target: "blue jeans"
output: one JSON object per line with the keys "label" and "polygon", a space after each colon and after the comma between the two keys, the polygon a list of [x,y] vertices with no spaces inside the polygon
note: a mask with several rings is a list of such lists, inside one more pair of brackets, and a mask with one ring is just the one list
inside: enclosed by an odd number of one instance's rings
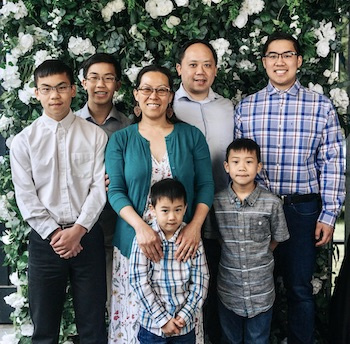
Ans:
{"label": "blue jeans", "polygon": [[160,336],[158,336],[150,332],[141,326],[138,335],[138,339],[140,343],[141,344],[151,344],[149,343],[156,344],[195,344],[195,333],[194,329],[188,333],[184,335],[168,337],[164,338]]}
{"label": "blue jeans", "polygon": [[315,237],[315,232],[316,224],[320,211],[320,205],[318,200],[290,205],[284,205],[284,210],[290,235],[290,239],[278,245],[275,251],[276,266],[281,272],[287,292],[288,312],[288,344],[310,344],[314,342],[314,329],[315,315],[313,291],[311,283],[312,277],[315,267],[316,256]]}
{"label": "blue jeans", "polygon": [[268,344],[269,342],[270,329],[272,317],[272,308],[265,312],[261,313],[254,317],[250,318],[240,316],[225,307],[219,299],[219,314],[222,331],[221,344]]}

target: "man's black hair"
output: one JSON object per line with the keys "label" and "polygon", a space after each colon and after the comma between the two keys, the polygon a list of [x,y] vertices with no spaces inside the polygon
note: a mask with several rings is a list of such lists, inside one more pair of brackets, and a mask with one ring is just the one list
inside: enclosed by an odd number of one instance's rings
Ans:
{"label": "man's black hair", "polygon": [[155,207],[160,198],[167,198],[172,201],[180,199],[184,201],[184,204],[187,204],[186,190],[181,182],[177,180],[169,178],[167,178],[155,183],[151,188],[151,204]]}
{"label": "man's black hair", "polygon": [[105,53],[96,53],[83,62],[82,66],[83,70],[83,74],[84,78],[86,78],[88,73],[89,68],[94,64],[99,63],[105,63],[113,65],[115,69],[117,79],[119,80],[121,77],[121,69],[120,65],[117,60],[113,55]]}
{"label": "man's black hair", "polygon": [[261,153],[260,146],[253,140],[246,138],[238,138],[240,139],[236,139],[227,147],[226,154],[226,162],[228,162],[229,155],[231,150],[236,151],[240,151],[245,150],[249,152],[255,152],[259,164],[261,161]]}
{"label": "man's black hair", "polygon": [[191,45],[196,44],[202,44],[208,47],[211,51],[212,52],[215,63],[215,65],[217,65],[218,59],[217,54],[215,50],[211,44],[208,41],[200,39],[192,39],[183,44],[183,45],[180,49],[179,53],[178,54],[177,61],[180,65],[184,57],[186,51]]}
{"label": "man's black hair", "polygon": [[275,32],[270,35],[269,35],[267,40],[263,46],[262,54],[263,58],[265,56],[269,46],[271,42],[278,40],[284,40],[291,41],[293,44],[295,50],[298,55],[302,55],[301,48],[299,43],[297,39],[290,34],[283,32],[279,31],[275,31]]}
{"label": "man's black hair", "polygon": [[66,74],[69,80],[71,85],[75,85],[73,70],[66,64],[63,61],[55,59],[51,59],[53,60],[47,60],[42,63],[35,69],[34,74],[34,82],[36,87],[37,87],[37,83],[39,78],[43,78],[49,76],[57,74]]}

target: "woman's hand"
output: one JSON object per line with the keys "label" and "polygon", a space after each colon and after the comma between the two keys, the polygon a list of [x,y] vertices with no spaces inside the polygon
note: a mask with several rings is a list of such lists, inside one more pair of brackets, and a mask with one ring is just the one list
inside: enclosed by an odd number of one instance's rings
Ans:
{"label": "woman's hand", "polygon": [[184,227],[181,231],[177,239],[176,245],[177,244],[179,245],[177,249],[175,254],[175,258],[179,261],[187,261],[191,256],[194,257],[198,248],[201,236],[201,226],[197,225],[192,221]]}
{"label": "woman's hand", "polygon": [[136,234],[136,238],[139,246],[146,257],[154,262],[158,263],[162,257],[163,259],[163,254],[161,242],[159,235],[146,223],[144,222],[136,229],[135,227]]}

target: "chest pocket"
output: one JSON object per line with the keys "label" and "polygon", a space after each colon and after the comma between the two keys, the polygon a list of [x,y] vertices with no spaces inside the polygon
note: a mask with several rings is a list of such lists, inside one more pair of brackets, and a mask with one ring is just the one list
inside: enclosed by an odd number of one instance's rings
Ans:
{"label": "chest pocket", "polygon": [[271,240],[271,236],[270,223],[269,218],[263,216],[259,216],[250,219],[250,235],[252,240],[256,242],[262,242],[266,240]]}
{"label": "chest pocket", "polygon": [[91,153],[72,153],[71,156],[71,162],[70,160],[71,165],[72,175],[79,178],[89,178],[92,176],[93,164],[93,154]]}

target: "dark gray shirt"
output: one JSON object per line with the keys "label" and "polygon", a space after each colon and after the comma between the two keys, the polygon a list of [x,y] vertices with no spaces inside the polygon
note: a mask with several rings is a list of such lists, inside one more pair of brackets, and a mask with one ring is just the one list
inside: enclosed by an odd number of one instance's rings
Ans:
{"label": "dark gray shirt", "polygon": [[278,197],[258,185],[242,203],[233,191],[230,184],[228,188],[215,195],[214,202],[214,208],[222,243],[222,250],[217,283],[219,298],[226,308],[233,311],[238,315],[250,318],[268,310],[272,307],[275,296],[273,275],[274,263],[273,254],[269,247],[271,240],[281,242],[288,239],[289,235],[281,201]]}

